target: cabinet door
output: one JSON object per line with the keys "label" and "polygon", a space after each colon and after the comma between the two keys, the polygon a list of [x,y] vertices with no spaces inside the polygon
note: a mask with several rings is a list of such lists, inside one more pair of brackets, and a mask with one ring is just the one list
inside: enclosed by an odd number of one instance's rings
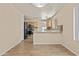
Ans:
{"label": "cabinet door", "polygon": [[48,20],[47,19],[46,24],[47,29],[51,29],[52,27],[52,20]]}

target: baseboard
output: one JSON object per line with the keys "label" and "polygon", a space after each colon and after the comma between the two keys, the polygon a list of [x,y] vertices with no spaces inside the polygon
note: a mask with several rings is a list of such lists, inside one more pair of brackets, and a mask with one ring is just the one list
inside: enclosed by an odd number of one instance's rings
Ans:
{"label": "baseboard", "polygon": [[39,45],[42,44],[40,45],[45,44],[62,44],[60,43],[33,43],[33,45]]}
{"label": "baseboard", "polygon": [[14,45],[10,47],[6,49],[5,50],[5,51],[0,54],[0,56],[1,56],[14,47],[19,44],[22,40],[19,40],[16,44],[12,44]]}
{"label": "baseboard", "polygon": [[63,46],[70,51],[77,56],[79,55],[77,54],[73,51],[74,50],[69,49],[66,45],[62,44],[62,46]]}

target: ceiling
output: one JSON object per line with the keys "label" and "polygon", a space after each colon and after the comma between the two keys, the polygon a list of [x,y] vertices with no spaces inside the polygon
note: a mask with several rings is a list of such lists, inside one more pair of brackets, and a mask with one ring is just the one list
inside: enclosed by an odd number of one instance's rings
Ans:
{"label": "ceiling", "polygon": [[32,5],[32,3],[24,3],[20,4],[14,4],[15,7],[27,17],[30,18],[38,17],[42,19],[44,19],[48,18],[52,16],[59,10],[63,7],[64,4],[54,4],[52,3],[46,4],[46,6],[39,8]]}

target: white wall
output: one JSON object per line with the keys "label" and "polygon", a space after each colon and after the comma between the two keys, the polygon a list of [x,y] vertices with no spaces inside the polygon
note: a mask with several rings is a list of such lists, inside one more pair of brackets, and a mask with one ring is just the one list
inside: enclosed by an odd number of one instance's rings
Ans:
{"label": "white wall", "polygon": [[4,54],[4,53],[13,47],[21,41],[21,34],[20,36],[21,32],[20,28],[21,18],[22,20],[20,13],[17,11],[19,10],[17,10],[13,7],[11,6],[13,5],[1,4],[0,5],[0,55]]}

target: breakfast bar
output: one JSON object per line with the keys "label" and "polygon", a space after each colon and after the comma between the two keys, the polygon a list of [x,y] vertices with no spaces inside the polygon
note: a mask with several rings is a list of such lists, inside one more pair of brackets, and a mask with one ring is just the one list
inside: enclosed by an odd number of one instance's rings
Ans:
{"label": "breakfast bar", "polygon": [[60,44],[61,42],[62,36],[62,32],[59,30],[40,30],[38,31],[34,31],[33,36],[33,42],[34,46],[36,44]]}

